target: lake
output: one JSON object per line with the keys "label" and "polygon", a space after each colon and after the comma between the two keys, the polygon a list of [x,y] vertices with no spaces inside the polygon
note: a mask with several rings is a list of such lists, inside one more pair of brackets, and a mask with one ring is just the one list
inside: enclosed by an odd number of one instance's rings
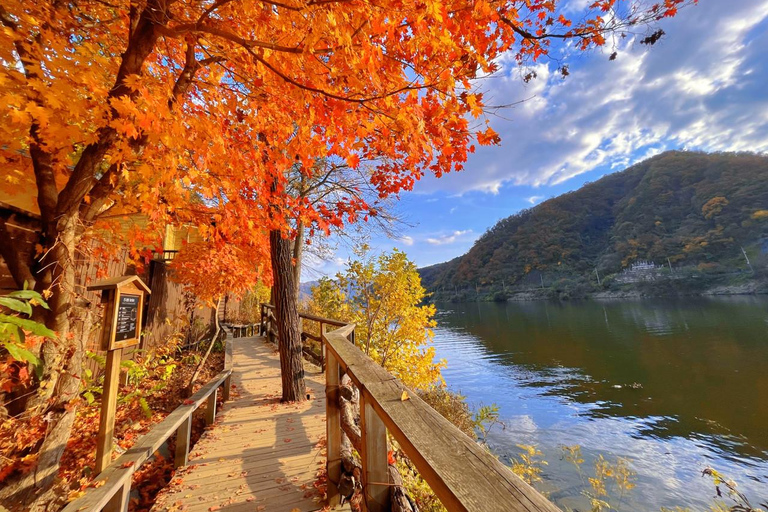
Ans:
{"label": "lake", "polygon": [[[449,388],[466,396],[471,406],[497,404],[505,427],[494,426],[488,438],[490,447],[506,462],[521,451],[516,444],[536,445],[545,455],[544,482],[536,485],[561,507],[589,511],[588,501],[582,495],[584,478],[592,475],[595,457],[602,455],[612,463],[619,457],[629,459],[636,474],[636,488],[622,500],[621,511],[659,511],[661,507],[687,506],[697,510],[707,509],[715,493],[712,481],[700,475],[709,466],[735,480],[754,505],[768,500],[768,296],[595,301],[438,304],[434,342],[438,357],[448,360],[443,375]],[[562,458],[562,445],[580,445],[585,460],[581,472]]]}

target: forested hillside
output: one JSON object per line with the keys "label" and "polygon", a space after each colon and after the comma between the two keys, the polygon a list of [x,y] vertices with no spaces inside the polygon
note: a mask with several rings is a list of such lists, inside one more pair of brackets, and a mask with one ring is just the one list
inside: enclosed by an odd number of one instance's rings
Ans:
{"label": "forested hillside", "polygon": [[[657,156],[502,220],[486,232],[465,256],[420,270],[425,287],[433,291],[472,289],[508,290],[528,284],[550,287],[563,282],[588,284],[597,292],[612,283],[611,277],[637,261],[647,260],[676,271],[712,275],[756,270],[758,276],[765,266],[768,233],[768,157],[751,154],[711,154],[673,151]],[[747,265],[742,246],[751,259],[752,269]]]}

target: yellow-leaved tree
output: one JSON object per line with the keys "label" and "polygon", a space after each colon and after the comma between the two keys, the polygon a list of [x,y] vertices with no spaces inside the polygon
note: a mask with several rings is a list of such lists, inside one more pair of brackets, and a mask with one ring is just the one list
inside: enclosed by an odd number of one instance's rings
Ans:
{"label": "yellow-leaved tree", "polygon": [[377,256],[371,256],[366,246],[356,251],[357,259],[350,261],[345,270],[337,275],[335,281],[324,277],[312,290],[312,297],[308,308],[314,314],[356,323],[356,339],[359,345],[372,359],[398,378],[408,387],[418,390],[425,390],[442,383],[441,370],[446,364],[443,360],[435,361],[435,351],[431,344],[433,334],[435,306],[422,304],[426,294],[414,263],[410,261],[405,253],[397,250]]}

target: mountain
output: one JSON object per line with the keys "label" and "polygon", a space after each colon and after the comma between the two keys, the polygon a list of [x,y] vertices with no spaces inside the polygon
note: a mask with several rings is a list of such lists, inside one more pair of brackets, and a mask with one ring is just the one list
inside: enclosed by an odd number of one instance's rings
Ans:
{"label": "mountain", "polygon": [[557,197],[501,220],[478,239],[468,253],[448,262],[420,269],[423,284],[428,290],[453,297],[469,290],[477,296],[483,293],[496,293],[525,288],[582,287],[581,295],[608,289],[615,284],[614,277],[638,261],[647,261],[651,267],[664,265],[672,272],[687,272],[686,276],[725,274],[751,271],[742,252],[743,246],[755,272],[765,270],[768,233],[768,157],[749,153],[709,153],[670,151],[646,160],[623,171],[608,175],[575,191]]}

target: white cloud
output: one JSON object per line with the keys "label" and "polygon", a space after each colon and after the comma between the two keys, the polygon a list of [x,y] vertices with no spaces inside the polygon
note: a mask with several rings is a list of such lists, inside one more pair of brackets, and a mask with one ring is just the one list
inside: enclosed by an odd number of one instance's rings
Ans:
{"label": "white cloud", "polygon": [[400,242],[407,246],[412,246],[414,243],[414,239],[410,236],[403,236],[400,238]]}
{"label": "white cloud", "polygon": [[536,204],[544,198],[544,196],[536,195],[526,198],[526,201],[532,205]]}
{"label": "white cloud", "polygon": [[473,230],[458,230],[448,235],[442,235],[438,237],[434,238],[428,238],[425,240],[428,244],[435,245],[444,245],[451,244],[455,242],[464,235],[471,234]]}
{"label": "white cloud", "polygon": [[[672,148],[701,149],[711,151],[768,151],[768,60],[763,52],[768,45],[768,3],[764,0],[741,0],[737,2],[710,1],[682,10],[676,18],[664,21],[661,26],[668,35],[653,47],[647,48],[632,37],[619,43],[617,60],[609,61],[611,49],[565,60],[572,74],[564,80],[553,70],[560,64],[541,62],[534,68],[539,77],[528,84],[523,83],[511,58],[500,59],[502,70],[499,75],[480,82],[488,104],[508,104],[529,98],[526,102],[491,118],[492,127],[502,136],[502,147],[481,147],[470,159],[464,172],[447,175],[440,179],[425,177],[416,190],[427,192],[442,190],[459,194],[472,190],[497,193],[503,184],[542,186],[560,183],[595,168],[620,169],[648,155]],[[583,0],[572,0],[573,8],[583,5]]]}

